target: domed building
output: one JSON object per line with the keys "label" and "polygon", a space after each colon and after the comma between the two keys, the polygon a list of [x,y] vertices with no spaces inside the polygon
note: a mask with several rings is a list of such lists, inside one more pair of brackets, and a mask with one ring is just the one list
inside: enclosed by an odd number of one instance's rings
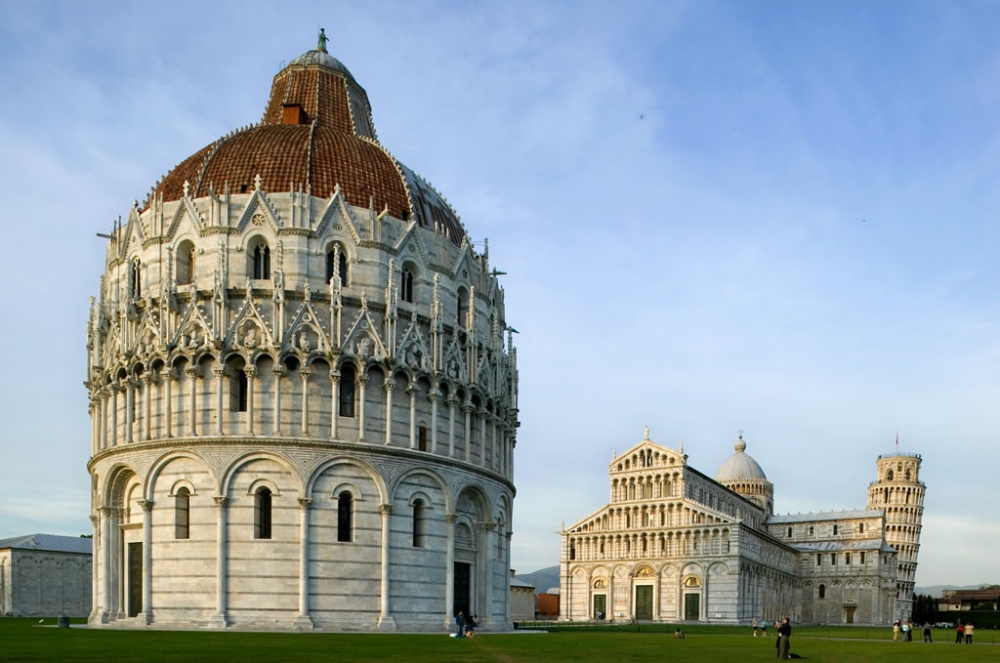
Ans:
{"label": "domed building", "polygon": [[505,316],[504,296],[485,245],[477,252],[457,214],[434,188],[379,144],[366,92],[344,65],[328,53],[322,32],[318,47],[293,60],[275,76],[261,122],[232,131],[200,150],[171,170],[110,234],[98,297],[92,301],[87,338],[87,382],[92,420],[92,518],[95,543],[92,624],[339,630],[446,630],[457,612],[474,613],[485,630],[510,629],[507,601],[515,436],[518,423],[516,354]]}
{"label": "domed building", "polygon": [[597,619],[744,624],[773,622],[786,615],[797,623],[850,624],[887,624],[910,616],[924,489],[918,478],[921,457],[914,454],[888,454],[877,459],[878,480],[870,485],[867,509],[788,515],[773,514],[774,489],[760,465],[746,451],[747,445],[740,434],[733,453],[712,478],[689,466],[682,447],[676,450],[652,442],[647,429],[642,441],[623,454],[615,454],[609,466],[611,503],[562,531],[560,596],[563,621],[587,621]]}

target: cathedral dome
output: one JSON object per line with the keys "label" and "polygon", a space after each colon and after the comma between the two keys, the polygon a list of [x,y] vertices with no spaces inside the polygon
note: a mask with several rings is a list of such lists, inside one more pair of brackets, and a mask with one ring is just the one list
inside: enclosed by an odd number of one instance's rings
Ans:
{"label": "cathedral dome", "polygon": [[151,191],[150,202],[166,202],[226,193],[249,193],[259,186],[270,192],[299,190],[324,199],[339,192],[349,204],[365,208],[371,207],[406,222],[414,218],[421,227],[434,228],[460,246],[466,234],[458,216],[442,196],[418,175],[394,158],[377,140],[367,94],[341,62],[326,52],[324,40],[317,49],[306,52],[293,60],[274,77],[270,97],[261,122],[227,134],[188,157],[167,174]]}
{"label": "cathedral dome", "polygon": [[750,479],[768,480],[765,473],[757,462],[749,455],[745,453],[746,445],[741,434],[734,447],[736,452],[722,464],[715,476],[715,480],[724,484],[728,482]]}

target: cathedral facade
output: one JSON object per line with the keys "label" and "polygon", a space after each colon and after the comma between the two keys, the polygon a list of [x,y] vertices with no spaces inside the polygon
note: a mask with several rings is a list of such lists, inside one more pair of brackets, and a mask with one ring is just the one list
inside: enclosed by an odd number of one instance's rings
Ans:
{"label": "cathedral facade", "polygon": [[773,512],[773,486],[757,462],[747,452],[741,435],[734,453],[711,478],[688,465],[685,453],[651,442],[647,431],[641,443],[613,459],[609,467],[611,502],[561,533],[561,619],[575,621],[602,619],[743,624],[773,622],[786,615],[797,623],[850,624],[887,624],[910,616],[925,487],[919,480],[920,455],[895,453],[877,458],[878,479],[869,486],[867,509],[777,516]]}
{"label": "cathedral facade", "polygon": [[293,60],[275,76],[261,122],[225,134],[175,167],[110,232],[103,273],[87,327],[87,379],[92,427],[92,517],[94,541],[92,624],[181,627],[439,631],[449,628],[457,611],[476,614],[484,629],[510,629],[507,601],[517,403],[516,353],[505,317],[504,297],[485,244],[477,252],[457,214],[430,184],[390,154],[377,140],[366,93],[343,64],[328,53],[322,32],[318,47]]}

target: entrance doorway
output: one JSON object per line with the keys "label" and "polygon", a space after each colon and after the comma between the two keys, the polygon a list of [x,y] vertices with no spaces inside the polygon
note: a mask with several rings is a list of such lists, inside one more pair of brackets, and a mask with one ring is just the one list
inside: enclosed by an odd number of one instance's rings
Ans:
{"label": "entrance doorway", "polygon": [[453,615],[457,615],[460,611],[466,615],[471,614],[470,596],[471,580],[471,564],[460,562],[454,562],[454,594]]}
{"label": "entrance doorway", "polygon": [[845,606],[845,622],[850,625],[854,624],[854,619],[856,608],[856,606]]}
{"label": "entrance doorway", "polygon": [[653,612],[653,587],[650,585],[639,585],[635,587],[635,619],[642,620],[652,620]]}
{"label": "entrance doorway", "polygon": [[127,613],[129,617],[134,617],[142,611],[142,565],[143,551],[141,542],[128,543],[128,608]]}
{"label": "entrance doorway", "polygon": [[684,617],[685,621],[698,621],[700,613],[700,594],[692,593],[684,594]]}
{"label": "entrance doorway", "polygon": [[606,608],[607,596],[604,594],[598,594],[593,596],[593,611],[592,615],[594,619],[606,619]]}

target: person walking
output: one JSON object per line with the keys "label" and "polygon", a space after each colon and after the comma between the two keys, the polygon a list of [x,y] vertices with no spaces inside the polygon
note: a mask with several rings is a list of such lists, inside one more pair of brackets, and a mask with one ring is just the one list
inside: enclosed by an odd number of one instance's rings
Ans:
{"label": "person walking", "polygon": [[791,628],[789,618],[784,617],[778,629],[777,659],[786,660],[790,659],[790,642]]}
{"label": "person walking", "polygon": [[970,622],[965,625],[964,633],[966,644],[972,644],[973,640],[974,630],[974,625]]}
{"label": "person walking", "polygon": [[456,637],[461,638],[465,637],[465,633],[466,623],[463,611],[459,611],[457,615],[455,620],[457,628]]}
{"label": "person walking", "polygon": [[898,641],[900,630],[900,624],[901,624],[900,620],[896,620],[893,625],[893,641],[896,642]]}
{"label": "person walking", "polygon": [[758,637],[758,633],[759,627],[758,620],[755,616],[752,623],[752,627],[753,637]]}
{"label": "person walking", "polygon": [[964,624],[958,623],[956,630],[956,637],[955,644],[962,644],[964,640],[964,635],[965,629]]}
{"label": "person walking", "polygon": [[926,643],[932,643],[931,625],[928,621],[923,624],[923,641]]}

